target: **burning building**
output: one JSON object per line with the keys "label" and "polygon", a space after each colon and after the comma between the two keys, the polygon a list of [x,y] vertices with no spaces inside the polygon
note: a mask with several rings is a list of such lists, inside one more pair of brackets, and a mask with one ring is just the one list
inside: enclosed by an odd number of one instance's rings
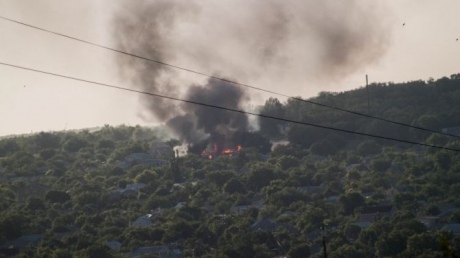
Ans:
{"label": "burning building", "polygon": [[218,146],[218,145],[214,143],[215,144],[211,144],[205,149],[201,152],[201,156],[208,159],[212,159],[219,156],[227,156],[231,157],[236,154],[242,150],[242,146],[241,145],[237,145],[237,146],[233,148],[228,146]]}

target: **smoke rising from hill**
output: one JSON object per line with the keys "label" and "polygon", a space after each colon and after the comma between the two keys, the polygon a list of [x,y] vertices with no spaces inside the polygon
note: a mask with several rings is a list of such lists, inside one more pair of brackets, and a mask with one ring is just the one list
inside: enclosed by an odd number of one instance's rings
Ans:
{"label": "smoke rising from hill", "polygon": [[[331,0],[285,1],[210,1],[155,0],[151,1],[126,1],[114,15],[113,34],[117,47],[128,52],[234,80],[241,80],[245,82],[268,81],[283,84],[283,88],[276,91],[285,92],[284,87],[298,87],[307,80],[311,82],[338,81],[358,70],[377,61],[385,52],[391,35],[386,27],[385,10],[380,4],[364,0],[336,1]],[[144,91],[188,98],[197,101],[240,109],[250,98],[247,90],[215,80],[203,82],[185,83],[180,79],[180,73],[168,67],[125,56],[117,56],[117,63],[122,76]],[[149,118],[165,122],[183,139],[193,143],[207,135],[219,134],[227,136],[233,132],[247,130],[248,123],[247,118],[239,114],[182,104],[156,98],[142,97]]]}

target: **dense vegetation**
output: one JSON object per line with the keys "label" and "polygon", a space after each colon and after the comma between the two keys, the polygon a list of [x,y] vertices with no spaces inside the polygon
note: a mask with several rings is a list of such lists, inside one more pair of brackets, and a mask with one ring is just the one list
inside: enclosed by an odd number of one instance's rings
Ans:
{"label": "dense vegetation", "polygon": [[[364,88],[340,93],[321,92],[318,97],[308,100],[313,102],[341,108],[403,123],[439,131],[443,128],[460,126],[460,73],[449,77],[445,77],[438,80],[420,81],[414,81],[400,84],[386,83],[377,83],[369,85],[368,91]],[[398,126],[378,120],[371,119],[291,99],[283,104],[273,98],[267,101],[260,113],[280,117],[352,131],[356,131],[407,140],[423,141],[430,136],[425,133],[402,126]],[[288,137],[290,141],[302,145],[305,149],[317,142],[331,144],[340,149],[352,140],[359,139],[352,136],[316,128],[301,126],[293,126],[289,131]],[[282,122],[267,119],[261,121],[261,129],[264,134],[273,137],[280,137],[280,128],[290,126]],[[307,134],[311,137],[303,137]]]}
{"label": "dense vegetation", "polygon": [[[210,160],[194,154],[179,157],[172,148],[180,142],[169,138],[164,129],[121,126],[117,127],[106,126],[96,131],[42,133],[8,138],[0,140],[0,256],[37,257],[123,257],[148,253],[146,247],[163,247],[162,251],[150,252],[150,257],[322,257],[322,233],[326,234],[328,257],[456,257],[460,250],[460,237],[455,225],[460,225],[460,158],[456,152],[374,139],[304,126],[288,124],[266,119],[261,121],[261,132],[254,132],[254,139],[271,139],[275,146],[268,154],[266,146],[244,148],[233,156],[223,156]],[[320,93],[313,101],[436,130],[460,125],[460,74],[434,81],[419,81],[400,84],[373,84],[369,86],[370,106],[368,110],[366,88],[342,93]],[[264,114],[324,125],[460,149],[460,142],[455,138],[426,133],[293,100],[283,103],[271,98],[260,110]],[[391,212],[383,211],[383,207],[391,207]],[[381,208],[381,212],[367,212]]]}

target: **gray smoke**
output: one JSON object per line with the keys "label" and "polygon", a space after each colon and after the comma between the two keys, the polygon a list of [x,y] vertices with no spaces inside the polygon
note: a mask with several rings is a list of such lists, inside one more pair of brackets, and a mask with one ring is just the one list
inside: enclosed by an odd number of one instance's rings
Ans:
{"label": "gray smoke", "polygon": [[[167,124],[174,132],[185,140],[190,143],[195,143],[210,135],[212,141],[223,143],[228,142],[234,133],[240,131],[246,131],[248,127],[248,118],[243,114],[230,111],[186,103],[179,106],[184,114],[175,117],[169,120]],[[219,80],[211,79],[204,85],[194,85],[190,87],[186,94],[185,98],[191,101],[205,103],[210,105],[227,107],[233,109],[241,109],[244,102],[248,100],[246,93],[241,89],[230,84]]]}
{"label": "gray smoke", "polygon": [[[307,82],[337,82],[356,71],[378,61],[387,48],[390,34],[385,21],[388,14],[376,1],[360,0],[339,1],[333,0],[286,0],[282,1],[268,0],[215,1],[211,0],[157,0],[153,1],[126,1],[114,15],[113,30],[116,47],[128,52],[214,75],[251,83],[258,82],[258,86],[285,93]],[[190,99],[199,102],[240,109],[249,101],[249,93],[241,88],[216,80],[200,81],[194,77],[169,67],[143,61],[135,58],[120,55],[116,57],[120,74],[138,88],[145,91]],[[228,136],[237,131],[247,131],[248,121],[244,115],[151,97],[142,97],[149,119],[164,122],[181,138],[192,143],[209,137]]]}

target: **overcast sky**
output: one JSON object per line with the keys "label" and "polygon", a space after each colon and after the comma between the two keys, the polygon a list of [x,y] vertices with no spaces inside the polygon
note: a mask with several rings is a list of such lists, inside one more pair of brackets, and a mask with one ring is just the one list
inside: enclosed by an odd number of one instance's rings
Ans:
{"label": "overcast sky", "polygon": [[[307,71],[304,75],[295,58],[297,49],[283,50],[289,58],[292,67],[286,76],[280,76],[271,66],[265,70],[250,68],[252,64],[227,51],[216,53],[217,49],[204,45],[202,41],[182,43],[192,45],[194,55],[177,48],[188,58],[168,60],[190,68],[231,77],[237,73],[230,65],[234,63],[236,67],[244,67],[246,71],[254,72],[259,76],[243,76],[238,79],[242,82],[290,95],[311,97],[322,91],[343,91],[364,86],[366,73],[372,82],[399,82],[448,76],[460,72],[460,41],[455,40],[460,37],[460,0],[386,0],[384,5],[379,5],[380,11],[369,10],[370,14],[379,14],[379,20],[385,28],[386,46],[379,55],[367,64],[362,65],[332,81],[315,79]],[[93,85],[20,70],[0,65],[0,135],[71,129],[123,124],[153,124],[142,119],[142,107],[136,94],[99,87]],[[119,75],[116,60],[117,54],[104,50],[5,21],[0,19],[0,62],[29,67],[115,85],[133,87]],[[104,45],[114,46],[111,24],[119,1],[111,0],[97,1],[83,0],[73,1],[51,0],[0,0],[0,15],[9,18]],[[190,31],[197,31],[209,24],[209,12],[204,8],[195,21],[199,26],[190,26]],[[228,60],[225,66],[219,67],[219,62],[204,64],[197,52],[209,56],[215,55],[217,60]],[[187,26],[182,26],[175,34],[177,39],[184,40],[189,36]],[[215,32],[220,34],[215,37],[224,37],[225,33],[211,27],[202,35],[212,38]],[[229,6],[226,10],[233,10],[236,1],[222,1]],[[231,44],[242,42],[235,40],[219,49],[231,49]],[[221,19],[238,19],[238,15],[230,15]],[[198,78],[180,74],[184,78],[196,81]],[[259,95],[252,100],[261,101],[267,97]],[[300,24],[304,21],[303,17],[296,17]],[[299,42],[293,42],[289,47],[298,46]],[[251,14],[252,10],[238,10],[244,12]],[[183,46],[175,41],[176,48]],[[301,11],[296,11],[295,15],[299,15]],[[308,35],[302,37],[308,39]]]}

